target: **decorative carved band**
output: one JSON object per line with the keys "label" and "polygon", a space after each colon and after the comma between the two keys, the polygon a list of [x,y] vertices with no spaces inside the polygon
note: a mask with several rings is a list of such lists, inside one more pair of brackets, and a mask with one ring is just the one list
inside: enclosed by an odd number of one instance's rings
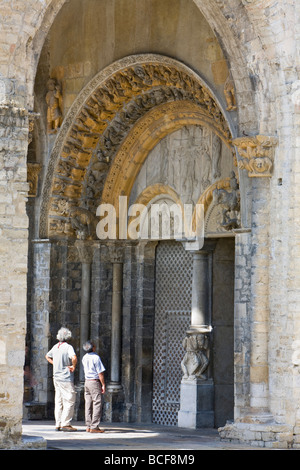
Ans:
{"label": "decorative carved band", "polygon": [[263,135],[258,135],[251,137],[245,136],[233,140],[233,144],[237,147],[238,152],[241,158],[238,162],[238,167],[241,169],[247,169],[249,177],[271,177],[272,173],[274,157],[274,149],[278,142],[277,138]]}

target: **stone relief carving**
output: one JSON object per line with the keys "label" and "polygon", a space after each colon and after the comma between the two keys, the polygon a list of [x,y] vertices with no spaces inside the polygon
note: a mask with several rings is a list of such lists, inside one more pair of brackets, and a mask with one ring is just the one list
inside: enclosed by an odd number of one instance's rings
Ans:
{"label": "stone relief carving", "polygon": [[247,169],[249,177],[271,177],[272,173],[274,156],[274,149],[278,142],[277,138],[263,135],[259,135],[251,137],[246,136],[235,139],[233,142],[236,147],[241,158],[238,162],[238,167],[241,169]]}
{"label": "stone relief carving", "polygon": [[28,162],[27,165],[27,180],[29,184],[29,189],[28,196],[31,197],[36,197],[37,193],[38,183],[38,176],[41,170],[41,166],[37,163],[32,162]]}
{"label": "stone relief carving", "polygon": [[183,380],[194,380],[196,379],[207,380],[207,376],[205,373],[208,367],[209,363],[209,335],[201,332],[194,332],[188,331],[186,336],[183,341],[183,347],[185,351],[184,357],[181,363],[181,367],[183,372]]}
{"label": "stone relief carving", "polygon": [[41,114],[30,111],[28,114],[28,146],[32,142],[35,125],[35,121],[41,116],[39,115]]}
{"label": "stone relief carving", "polygon": [[47,87],[48,91],[46,95],[47,111],[47,129],[49,134],[56,133],[61,126],[62,120],[62,95],[60,87],[57,80],[50,78],[47,83]]}
{"label": "stone relief carving", "polygon": [[227,105],[227,111],[233,111],[237,109],[236,103],[235,92],[234,83],[230,75],[228,75],[224,85],[224,93]]}
{"label": "stone relief carving", "polygon": [[240,196],[239,185],[234,172],[232,172],[230,180],[230,191],[223,189],[215,189],[213,192],[213,203],[216,205],[220,204],[223,206],[222,213],[222,220],[219,224],[227,231],[241,227],[240,226]]}
{"label": "stone relief carving", "polygon": [[219,137],[210,129],[203,126],[187,126],[164,138],[149,154],[134,184],[130,198],[130,203],[134,203],[145,188],[157,184],[163,184],[168,186],[174,190],[180,197],[182,204],[189,203],[196,204],[201,194],[223,175],[229,175],[233,168],[234,164],[230,150],[224,145]]}
{"label": "stone relief carving", "polygon": [[[106,175],[114,156],[123,140],[139,118],[159,104],[179,100],[186,100],[198,105],[203,115],[212,120],[224,139],[230,140],[230,131],[222,113],[210,92],[202,85],[198,77],[183,65],[165,57],[146,55],[144,56],[134,56],[124,59],[118,64],[107,68],[85,88],[66,117],[54,146],[51,159],[57,158],[58,164],[53,166],[52,159],[49,166],[49,172],[57,176],[61,175],[75,182],[79,176],[84,185],[60,183],[60,185],[66,184],[65,190],[61,189],[59,193],[63,198],[67,196],[89,201],[90,209],[94,210],[101,196],[103,185],[97,181],[95,167],[100,159],[107,162],[107,168],[102,171]],[[61,124],[61,94],[53,80],[48,95],[49,131],[56,132]],[[47,175],[43,197],[41,223],[41,234],[50,232],[45,227],[47,213],[47,193],[49,201],[53,192],[57,195],[57,178],[52,187],[53,179]]]}
{"label": "stone relief carving", "polygon": [[95,215],[88,210],[82,207],[70,206],[69,209],[71,225],[75,232],[78,239],[85,240],[90,238],[94,236],[96,224],[97,224],[97,219]]}

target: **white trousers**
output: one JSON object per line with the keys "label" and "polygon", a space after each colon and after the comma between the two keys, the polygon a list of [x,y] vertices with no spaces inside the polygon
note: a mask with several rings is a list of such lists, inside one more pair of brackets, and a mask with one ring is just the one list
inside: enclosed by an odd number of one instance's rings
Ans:
{"label": "white trousers", "polygon": [[54,413],[55,415],[56,427],[62,427],[70,425],[70,423],[73,417],[76,397],[76,393],[75,388],[73,382],[59,381],[54,379],[55,395],[55,409]]}

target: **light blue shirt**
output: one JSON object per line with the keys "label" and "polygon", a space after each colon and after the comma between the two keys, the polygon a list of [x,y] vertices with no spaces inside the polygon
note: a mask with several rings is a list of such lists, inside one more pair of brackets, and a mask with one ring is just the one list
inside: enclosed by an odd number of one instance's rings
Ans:
{"label": "light blue shirt", "polygon": [[96,353],[92,352],[91,353],[87,353],[83,356],[82,360],[83,368],[84,366],[85,379],[88,380],[92,380],[99,379],[99,374],[105,371],[105,368],[100,358]]}

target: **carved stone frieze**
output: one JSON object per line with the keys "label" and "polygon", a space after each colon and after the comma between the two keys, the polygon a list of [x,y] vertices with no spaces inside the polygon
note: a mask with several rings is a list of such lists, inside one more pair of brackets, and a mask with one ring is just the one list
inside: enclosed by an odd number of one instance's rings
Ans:
{"label": "carved stone frieze", "polygon": [[238,162],[238,167],[241,169],[247,169],[249,177],[271,177],[272,175],[274,156],[274,149],[278,142],[278,139],[274,137],[261,135],[251,137],[245,136],[233,140],[233,144],[237,147],[238,152],[241,158]]}

